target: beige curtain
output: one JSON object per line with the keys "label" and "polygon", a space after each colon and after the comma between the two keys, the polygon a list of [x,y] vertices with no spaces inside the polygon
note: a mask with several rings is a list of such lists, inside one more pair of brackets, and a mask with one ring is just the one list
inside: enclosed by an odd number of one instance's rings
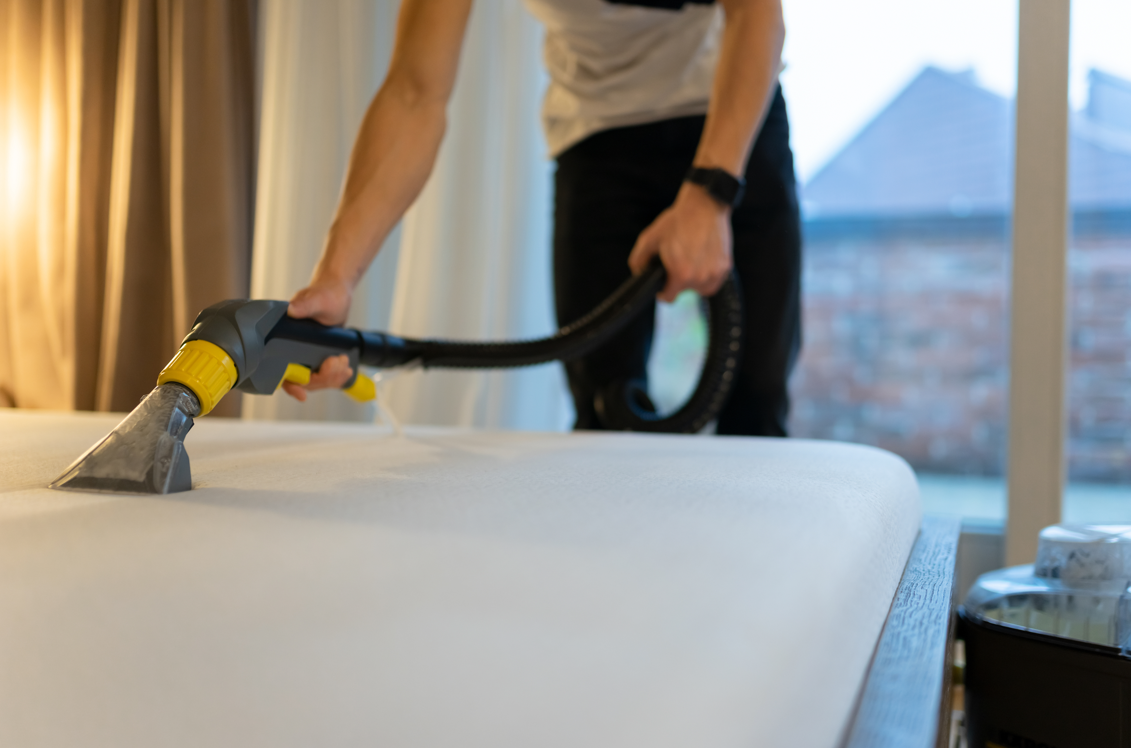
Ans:
{"label": "beige curtain", "polygon": [[[255,166],[255,0],[0,0],[0,170],[4,179],[0,224],[0,403],[31,408],[128,410],[150,389],[198,310],[217,300],[248,295]],[[239,405],[233,397],[225,410],[232,415]]]}

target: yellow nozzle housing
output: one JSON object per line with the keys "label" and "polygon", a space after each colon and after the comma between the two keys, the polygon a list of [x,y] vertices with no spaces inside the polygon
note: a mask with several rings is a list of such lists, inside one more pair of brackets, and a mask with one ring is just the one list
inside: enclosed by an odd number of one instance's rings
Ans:
{"label": "yellow nozzle housing", "polygon": [[158,385],[174,382],[185,386],[192,390],[200,402],[202,416],[211,411],[225,394],[236,384],[238,376],[236,367],[231,357],[219,346],[204,340],[193,340],[184,344],[174,357],[161,372],[158,379]]}

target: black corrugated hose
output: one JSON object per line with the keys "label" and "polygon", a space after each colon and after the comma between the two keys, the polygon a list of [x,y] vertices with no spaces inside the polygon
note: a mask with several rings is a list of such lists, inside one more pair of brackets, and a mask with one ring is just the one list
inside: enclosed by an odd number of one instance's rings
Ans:
{"label": "black corrugated hose", "polygon": [[[364,365],[385,366],[416,362],[427,368],[505,368],[540,364],[555,360],[567,361],[593,351],[623,329],[647,304],[664,285],[666,273],[657,260],[645,273],[630,279],[592,312],[547,338],[521,341],[477,342],[399,338],[382,333],[361,333],[366,343],[360,358]],[[735,380],[742,347],[742,299],[737,279],[733,271],[719,291],[705,303],[708,331],[707,354],[697,387],[683,406],[665,417],[655,412],[641,381],[612,382],[597,394],[595,407],[602,422],[608,429],[674,433],[696,433],[716,417],[726,401]],[[397,350],[396,361],[389,360],[392,352]]]}

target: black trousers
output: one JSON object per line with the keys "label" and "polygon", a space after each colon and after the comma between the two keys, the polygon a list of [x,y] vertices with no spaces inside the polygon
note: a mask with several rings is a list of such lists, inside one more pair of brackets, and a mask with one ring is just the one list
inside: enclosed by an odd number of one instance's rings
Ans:
{"label": "black trousers", "polygon": [[[705,117],[692,116],[598,132],[558,156],[555,183],[554,271],[558,325],[570,324],[592,309],[631,275],[626,261],[639,234],[673,202],[696,152]],[[788,379],[800,348],[800,292],[801,240],[799,214],[785,102],[779,88],[754,146],[745,173],[747,184],[745,199],[732,213],[734,265],[743,286],[746,319],[745,347],[737,382],[716,424],[718,434],[785,436],[789,409]],[[576,429],[601,429],[592,401],[598,388],[616,378],[646,379],[646,365],[654,329],[654,312],[643,314],[615,339],[592,354],[565,366],[577,413]]]}

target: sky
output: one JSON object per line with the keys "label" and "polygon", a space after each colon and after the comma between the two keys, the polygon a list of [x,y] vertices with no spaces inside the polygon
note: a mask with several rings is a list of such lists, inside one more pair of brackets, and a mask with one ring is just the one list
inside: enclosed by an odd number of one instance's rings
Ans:
{"label": "sky", "polygon": [[[973,69],[979,82],[991,90],[1012,97],[1016,79],[1017,0],[783,0],[787,33],[783,57],[786,67],[781,78],[790,112],[792,140],[799,177],[806,181],[928,63],[952,71]],[[1073,108],[1080,108],[1086,100],[1086,73],[1093,66],[1131,80],[1131,0],[1073,0],[1069,97]]]}

